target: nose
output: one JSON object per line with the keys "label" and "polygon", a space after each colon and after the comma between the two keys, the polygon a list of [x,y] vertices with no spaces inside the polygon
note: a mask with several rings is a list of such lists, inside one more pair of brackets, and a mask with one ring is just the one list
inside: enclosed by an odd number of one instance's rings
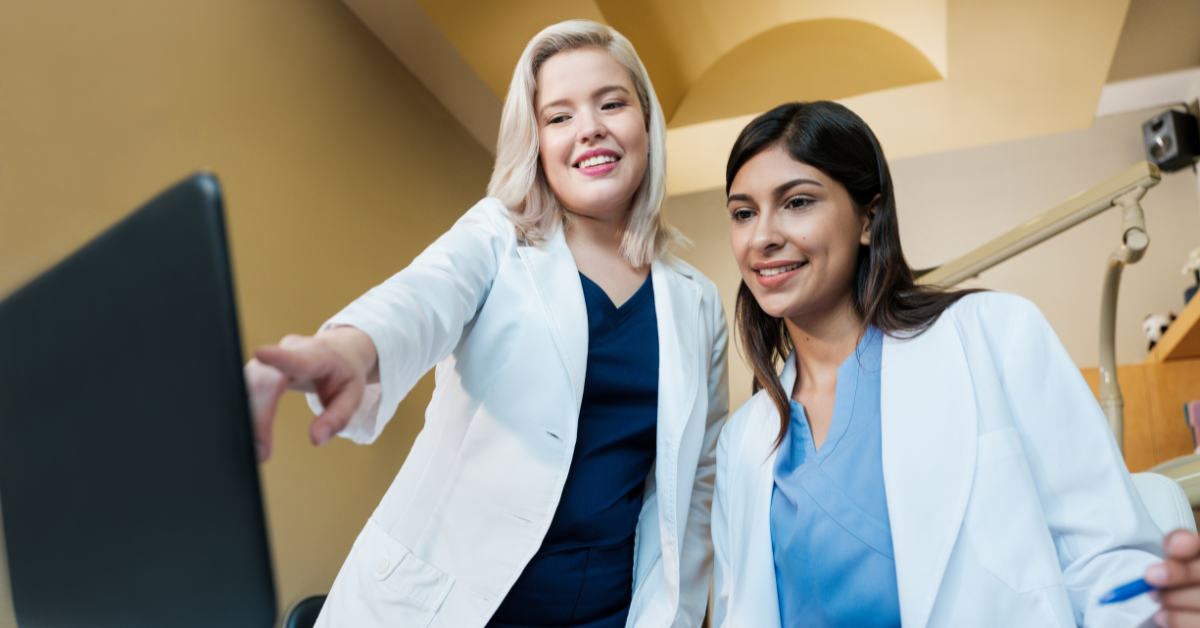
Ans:
{"label": "nose", "polygon": [[587,144],[597,140],[602,139],[607,136],[607,130],[599,116],[590,111],[586,111],[579,114],[580,122],[578,140],[581,144]]}
{"label": "nose", "polygon": [[764,211],[754,223],[751,235],[751,247],[760,254],[769,254],[783,247],[786,242],[782,231],[777,223],[777,213],[770,211]]}

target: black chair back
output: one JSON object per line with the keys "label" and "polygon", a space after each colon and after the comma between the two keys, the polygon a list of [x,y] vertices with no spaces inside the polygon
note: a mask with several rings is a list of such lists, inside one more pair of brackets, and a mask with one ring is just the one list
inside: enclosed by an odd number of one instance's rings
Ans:
{"label": "black chair back", "polygon": [[315,595],[303,599],[292,607],[287,616],[284,623],[283,628],[313,628],[326,598],[326,595]]}

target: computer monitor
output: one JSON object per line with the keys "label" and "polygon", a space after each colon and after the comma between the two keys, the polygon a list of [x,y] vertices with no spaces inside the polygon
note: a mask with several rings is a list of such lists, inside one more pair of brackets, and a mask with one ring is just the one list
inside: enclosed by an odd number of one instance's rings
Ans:
{"label": "computer monitor", "polygon": [[0,304],[0,498],[15,613],[22,627],[271,627],[277,611],[253,440],[219,186],[213,176],[199,173],[167,190]]}

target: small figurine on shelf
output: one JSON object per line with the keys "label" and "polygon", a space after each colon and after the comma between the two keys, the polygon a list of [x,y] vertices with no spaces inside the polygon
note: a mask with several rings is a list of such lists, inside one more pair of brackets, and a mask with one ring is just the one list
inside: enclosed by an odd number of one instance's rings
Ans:
{"label": "small figurine on shelf", "polygon": [[1151,314],[1146,316],[1143,321],[1142,328],[1144,333],[1149,341],[1149,345],[1148,350],[1153,349],[1171,323],[1175,320],[1176,316],[1174,312],[1170,312],[1166,315],[1158,314]]}
{"label": "small figurine on shelf", "polygon": [[1186,275],[1190,273],[1195,277],[1195,284],[1185,290],[1184,294],[1185,306],[1200,288],[1200,246],[1189,253],[1188,259],[1183,268],[1182,274]]}
{"label": "small figurine on shelf", "polygon": [[1184,412],[1185,420],[1192,431],[1194,444],[1196,448],[1195,453],[1200,454],[1200,438],[1197,431],[1197,423],[1200,423],[1200,401],[1191,401],[1184,404]]}

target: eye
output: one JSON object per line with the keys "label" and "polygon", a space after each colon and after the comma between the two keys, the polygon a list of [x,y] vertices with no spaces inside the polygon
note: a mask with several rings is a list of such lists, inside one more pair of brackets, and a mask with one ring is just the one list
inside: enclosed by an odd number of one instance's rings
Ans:
{"label": "eye", "polygon": [[564,114],[560,114],[552,117],[547,121],[547,124],[556,124],[564,122],[568,119],[568,116]]}
{"label": "eye", "polygon": [[788,199],[783,206],[788,209],[801,209],[810,205],[815,201],[812,198],[803,196],[797,196]]}
{"label": "eye", "polygon": [[601,107],[602,110],[615,110],[627,106],[625,102],[619,101],[609,101],[611,102],[604,103]]}
{"label": "eye", "polygon": [[739,208],[731,212],[731,217],[734,222],[741,222],[752,218],[756,213],[751,209],[743,207],[744,208]]}

